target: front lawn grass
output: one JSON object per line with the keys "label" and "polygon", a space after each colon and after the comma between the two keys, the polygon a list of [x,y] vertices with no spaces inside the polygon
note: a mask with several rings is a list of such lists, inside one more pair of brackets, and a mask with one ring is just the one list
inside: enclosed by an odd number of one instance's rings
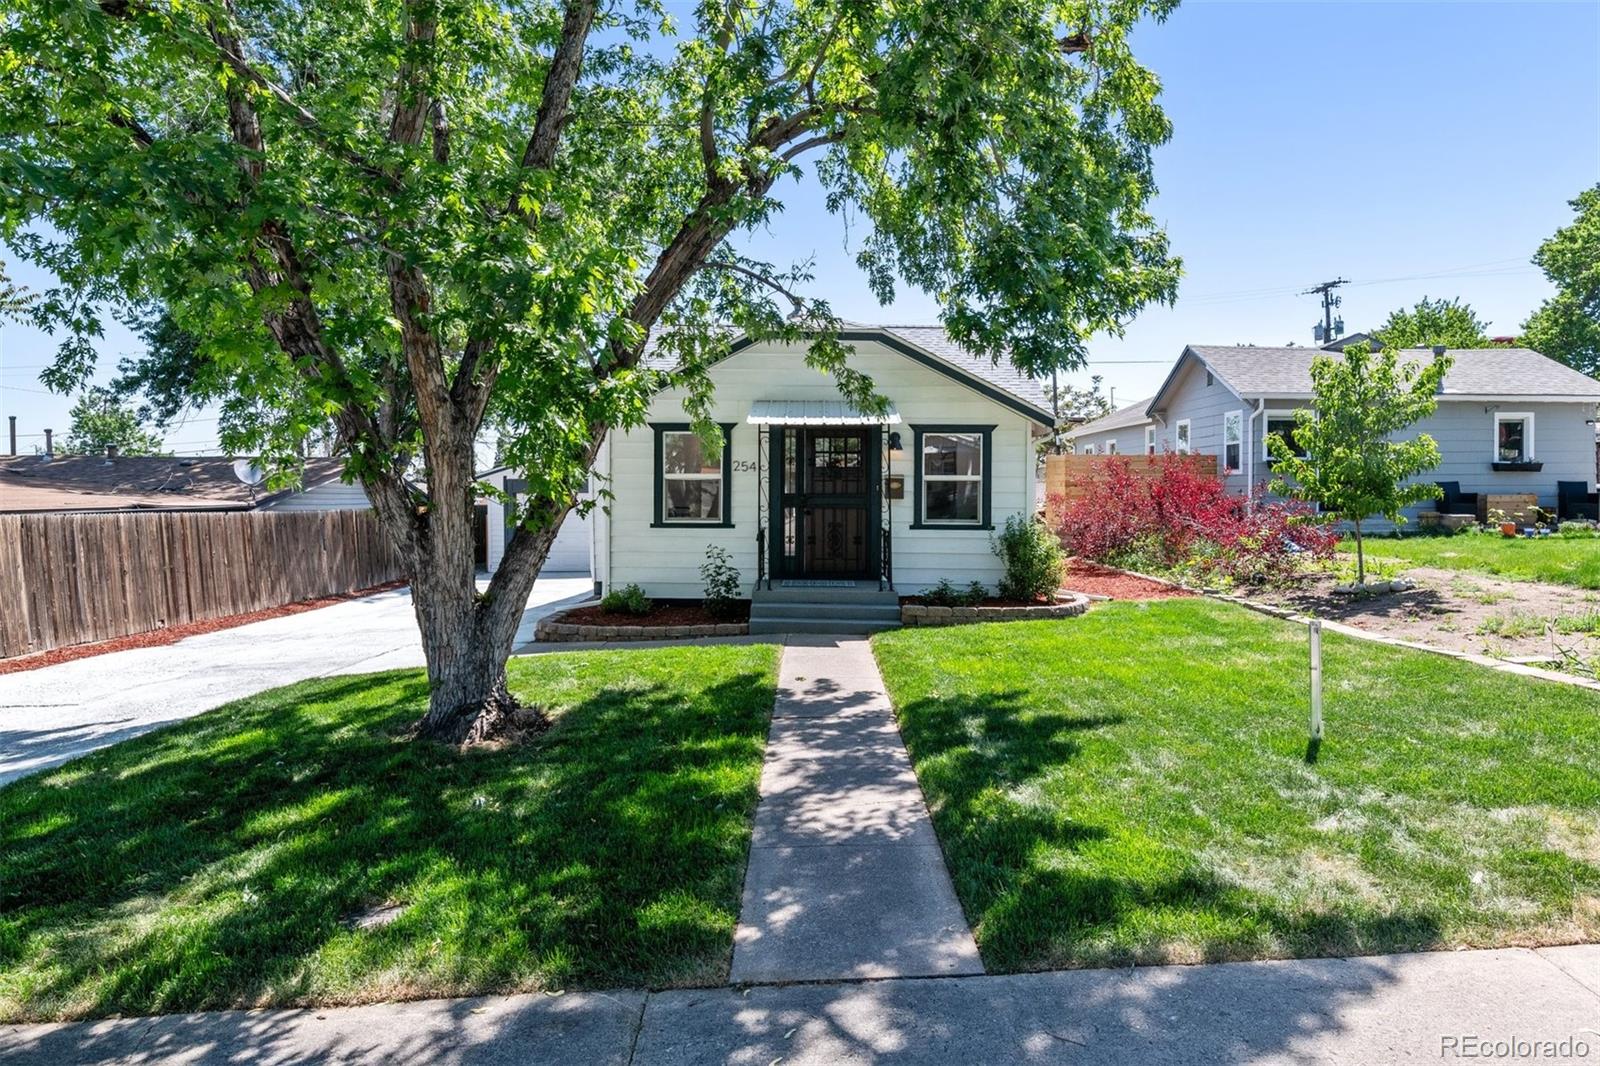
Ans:
{"label": "front lawn grass", "polygon": [[[512,691],[555,714],[553,729],[522,748],[461,754],[402,736],[426,705],[425,679],[414,671],[306,682],[248,699],[0,790],[0,1020],[11,1021],[265,1005],[322,1004],[584,986],[657,986],[719,982],[726,976],[776,675],[776,647],[724,646],[555,654],[512,660]],[[404,907],[388,924],[357,925],[387,905]]]}
{"label": "front lawn grass", "polygon": [[[1511,579],[1568,585],[1588,589],[1600,589],[1600,537],[1505,538],[1497,534],[1467,534],[1447,535],[1416,535],[1396,537],[1367,537],[1364,542],[1367,557],[1398,561],[1406,565],[1481,572]],[[1354,554],[1354,541],[1348,537],[1341,540],[1337,550]]]}
{"label": "front lawn grass", "polygon": [[1447,658],[1325,634],[1326,738],[1313,765],[1307,757],[1307,640],[1305,628],[1206,599],[1174,599],[1144,604],[1108,603],[1075,620],[896,631],[873,638],[876,651],[957,889],[988,969],[1012,971],[1090,965],[1361,954],[1450,947],[1572,942],[1600,935],[1600,695],[1579,688],[1522,678]]}

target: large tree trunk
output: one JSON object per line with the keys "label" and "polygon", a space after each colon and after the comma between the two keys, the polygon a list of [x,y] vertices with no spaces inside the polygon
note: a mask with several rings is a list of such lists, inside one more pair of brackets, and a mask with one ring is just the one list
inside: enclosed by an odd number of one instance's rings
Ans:
{"label": "large tree trunk", "polygon": [[521,708],[506,686],[506,666],[526,602],[565,512],[554,523],[535,533],[517,531],[488,590],[480,596],[476,587],[471,536],[452,535],[450,545],[435,543],[410,578],[413,602],[422,641],[430,686],[429,708],[416,727],[416,735],[456,745],[516,738],[547,724],[538,708]]}

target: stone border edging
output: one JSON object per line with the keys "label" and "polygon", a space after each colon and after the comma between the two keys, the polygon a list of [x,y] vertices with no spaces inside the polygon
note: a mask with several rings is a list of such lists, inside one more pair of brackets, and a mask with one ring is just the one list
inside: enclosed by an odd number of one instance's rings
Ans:
{"label": "stone border edging", "polygon": [[1073,592],[1067,600],[1048,605],[997,607],[947,607],[918,604],[902,604],[901,609],[901,621],[903,626],[941,626],[989,622],[1053,619],[1079,616],[1087,610],[1091,599],[1085,594]]}
{"label": "stone border edging", "polygon": [[[628,625],[606,625],[565,622],[561,620],[570,612],[563,611],[540,619],[536,625],[534,639],[536,643],[632,641],[678,640],[707,637],[744,636],[749,632],[748,623],[728,623],[660,626]],[[594,606],[598,600],[569,609]]]}
{"label": "stone border edging", "polygon": [[[1511,662],[1479,654],[1452,650],[1375,633],[1337,621],[1321,619],[1324,629],[1361,640],[1458,659],[1504,672],[1600,691],[1600,682],[1570,674]],[[1122,571],[1133,576],[1185,589],[1206,597],[1234,604],[1268,616],[1301,624],[1308,624],[1312,617],[1299,612],[1258,603],[1213,589],[1196,588],[1174,581],[1128,571]]]}

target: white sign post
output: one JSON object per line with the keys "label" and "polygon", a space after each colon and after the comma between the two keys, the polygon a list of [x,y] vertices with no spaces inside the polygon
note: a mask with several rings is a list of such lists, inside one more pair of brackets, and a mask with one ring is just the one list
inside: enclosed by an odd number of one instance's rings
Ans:
{"label": "white sign post", "polygon": [[1321,621],[1313,618],[1309,623],[1310,663],[1310,739],[1313,744],[1320,743],[1323,734],[1322,713],[1322,669],[1321,646]]}

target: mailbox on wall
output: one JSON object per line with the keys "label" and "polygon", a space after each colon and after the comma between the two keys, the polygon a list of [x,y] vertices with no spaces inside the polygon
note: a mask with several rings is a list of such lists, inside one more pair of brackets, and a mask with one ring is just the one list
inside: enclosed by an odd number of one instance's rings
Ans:
{"label": "mailbox on wall", "polygon": [[890,475],[886,477],[884,490],[886,498],[897,500],[904,499],[905,479],[903,475]]}

